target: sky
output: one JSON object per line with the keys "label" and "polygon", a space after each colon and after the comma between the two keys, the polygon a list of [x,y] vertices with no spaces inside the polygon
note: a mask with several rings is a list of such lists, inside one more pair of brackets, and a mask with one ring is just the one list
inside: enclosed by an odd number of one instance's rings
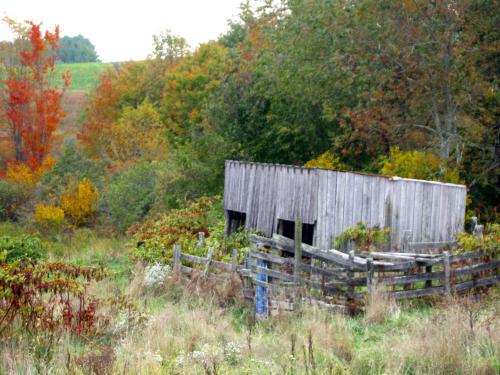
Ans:
{"label": "sky", "polygon": [[[57,23],[60,27],[62,36],[73,36],[81,34],[89,39],[95,46],[100,59],[105,62],[112,62],[145,59],[152,50],[152,36],[168,28],[175,34],[185,37],[193,49],[200,43],[215,39],[228,29],[227,21],[238,16],[240,0],[89,0],[0,0],[0,19],[7,15],[20,21],[27,20],[42,21],[44,28],[53,29]],[[0,27],[0,40],[12,39],[8,29],[3,23]]]}

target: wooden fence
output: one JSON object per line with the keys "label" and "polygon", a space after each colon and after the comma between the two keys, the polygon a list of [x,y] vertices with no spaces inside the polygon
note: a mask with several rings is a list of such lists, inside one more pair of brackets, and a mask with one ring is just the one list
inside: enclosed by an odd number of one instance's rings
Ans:
{"label": "wooden fence", "polygon": [[490,254],[480,251],[463,253],[450,253],[446,251],[440,254],[372,252],[355,254],[354,250],[347,254],[336,250],[322,250],[301,242],[301,230],[296,230],[295,241],[279,235],[270,238],[250,235],[250,250],[245,253],[245,259],[241,265],[238,261],[238,251],[234,249],[231,263],[220,262],[212,259],[213,252],[209,250],[206,258],[182,253],[180,247],[175,247],[174,256],[174,270],[190,275],[196,269],[208,276],[219,278],[222,283],[228,275],[238,275],[243,281],[243,292],[245,297],[255,302],[258,315],[267,316],[281,309],[288,310],[293,309],[297,303],[307,302],[329,310],[350,313],[363,311],[366,299],[377,290],[388,294],[396,300],[438,295],[449,296],[455,293],[463,293],[473,288],[487,287],[500,282],[499,272],[500,260]]}

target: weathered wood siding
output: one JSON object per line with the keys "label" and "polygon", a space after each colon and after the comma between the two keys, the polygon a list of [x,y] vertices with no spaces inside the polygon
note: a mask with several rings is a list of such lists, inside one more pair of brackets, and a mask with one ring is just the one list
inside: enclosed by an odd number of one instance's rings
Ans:
{"label": "weathered wood siding", "polygon": [[393,249],[401,249],[404,231],[412,231],[412,242],[443,242],[452,241],[456,233],[463,230],[465,212],[466,186],[435,182],[378,176],[348,172],[341,172],[281,165],[227,161],[225,175],[224,209],[246,213],[246,227],[257,229],[269,235],[276,231],[278,219],[293,220],[300,218],[304,223],[315,224],[315,245],[322,248],[330,248],[338,235],[361,220],[369,225],[389,226],[391,230],[391,242]]}

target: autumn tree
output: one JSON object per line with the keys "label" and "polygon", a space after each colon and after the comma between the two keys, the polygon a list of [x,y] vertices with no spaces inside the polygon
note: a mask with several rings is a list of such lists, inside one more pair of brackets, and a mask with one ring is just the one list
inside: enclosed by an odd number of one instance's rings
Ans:
{"label": "autumn tree", "polygon": [[159,60],[166,60],[168,63],[173,64],[184,57],[190,54],[189,48],[190,48],[185,38],[173,34],[168,28],[158,34],[153,35],[153,49],[152,58]]}
{"label": "autumn tree", "polygon": [[21,163],[25,163],[33,169],[39,168],[51,150],[52,143],[59,121],[64,115],[61,106],[61,99],[71,80],[68,73],[63,74],[63,88],[51,85],[51,79],[54,74],[54,67],[59,36],[59,29],[57,25],[53,32],[48,31],[42,32],[41,25],[29,21],[25,30],[19,26],[11,27],[17,38],[24,40],[23,47],[19,53],[19,63],[8,65],[6,61],[1,61],[7,74],[2,88],[3,109],[1,114],[6,120],[8,131],[8,139],[14,150],[14,160]]}
{"label": "autumn tree", "polygon": [[206,111],[223,78],[229,67],[229,60],[226,48],[214,42],[202,45],[191,55],[180,61],[166,76],[163,96],[161,102],[161,111],[165,123],[174,141],[182,142],[190,139],[196,131],[201,130]]}

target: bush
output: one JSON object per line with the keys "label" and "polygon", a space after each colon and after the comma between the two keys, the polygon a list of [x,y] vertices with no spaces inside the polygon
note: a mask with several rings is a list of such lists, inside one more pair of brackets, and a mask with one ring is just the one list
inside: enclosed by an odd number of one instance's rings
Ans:
{"label": "bush", "polygon": [[28,198],[30,193],[24,189],[20,185],[4,180],[0,180],[0,220],[17,220],[19,217],[19,211]]}
{"label": "bush", "polygon": [[10,182],[25,186],[32,186],[36,184],[37,178],[36,174],[32,171],[30,167],[23,163],[9,163],[7,167],[6,175],[6,179]]}
{"label": "bush", "polygon": [[457,236],[458,252],[469,252],[474,251],[483,250],[493,256],[497,256],[500,252],[500,224],[492,223],[486,225],[485,232],[482,237],[478,237],[473,234],[465,233],[459,233]]}
{"label": "bush", "polygon": [[62,196],[60,201],[60,205],[71,224],[76,227],[85,225],[91,223],[95,214],[99,193],[92,183],[88,179],[84,178],[75,189],[71,189]]}
{"label": "bush", "polygon": [[57,231],[60,230],[65,217],[64,212],[61,208],[49,205],[41,204],[35,204],[35,220],[38,225],[42,228],[48,230],[53,230]]}
{"label": "bush", "polygon": [[204,232],[208,236],[208,231],[210,215],[210,211],[217,198],[202,197],[187,204],[186,208],[178,209],[174,209],[164,214],[158,215],[154,217],[142,224],[133,226],[129,230],[136,242],[142,245],[133,251],[135,256],[147,262],[164,262],[172,260],[173,252],[173,245],[178,244],[182,246],[183,252],[187,252],[196,253],[197,232]]}
{"label": "bush", "polygon": [[115,175],[108,186],[106,191],[103,195],[103,202],[109,210],[110,215],[110,219],[113,225],[121,231],[124,231],[133,224],[141,220],[147,215],[153,204],[154,200],[154,192],[156,177],[156,163],[144,163],[133,166],[123,173]]}
{"label": "bush", "polygon": [[47,251],[40,238],[32,236],[23,236],[19,237],[3,236],[0,239],[0,260],[10,263],[22,259],[37,260],[45,257]]}
{"label": "bush", "polygon": [[320,155],[318,157],[307,162],[304,166],[310,168],[320,168],[332,170],[343,171],[348,169],[346,165],[341,162],[339,157],[328,150]]}
{"label": "bush", "polygon": [[453,168],[447,168],[443,172],[442,167],[444,163],[433,153],[421,151],[402,151],[397,147],[391,147],[389,157],[382,159],[382,167],[380,171],[383,174],[405,178],[440,181],[461,184],[463,183],[457,170]]}
{"label": "bush", "polygon": [[96,329],[98,317],[96,312],[97,304],[88,294],[86,290],[86,282],[103,279],[104,275],[103,271],[97,268],[77,266],[60,262],[17,262],[4,264],[0,271],[0,314],[3,318],[0,322],[0,330],[4,340],[9,333],[16,334],[13,329],[16,321],[23,325],[23,332],[32,333],[39,331],[47,331],[55,333],[61,328],[75,335],[85,335]]}
{"label": "bush", "polygon": [[348,228],[342,233],[336,237],[334,247],[337,248],[341,248],[350,241],[354,242],[358,250],[367,251],[376,251],[385,250],[389,242],[390,228],[380,228],[377,226],[371,227],[367,227],[365,223],[361,222],[355,226]]}
{"label": "bush", "polygon": [[61,157],[57,159],[52,169],[44,174],[41,178],[40,181],[44,196],[50,195],[59,196],[63,194],[69,186],[86,178],[95,186],[99,189],[102,189],[103,175],[104,177],[106,163],[102,160],[96,161],[88,158],[77,149],[73,142],[69,142],[63,148]]}
{"label": "bush", "polygon": [[220,194],[223,190],[224,180],[224,164],[228,151],[228,146],[224,139],[206,128],[202,134],[197,134],[191,142],[183,145],[178,145],[175,149],[170,151],[168,160],[158,164],[158,180],[157,178],[155,209],[163,210],[177,207],[179,201],[193,200],[203,196],[211,196]]}

